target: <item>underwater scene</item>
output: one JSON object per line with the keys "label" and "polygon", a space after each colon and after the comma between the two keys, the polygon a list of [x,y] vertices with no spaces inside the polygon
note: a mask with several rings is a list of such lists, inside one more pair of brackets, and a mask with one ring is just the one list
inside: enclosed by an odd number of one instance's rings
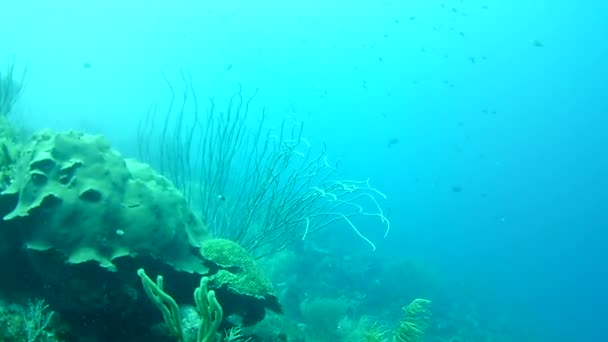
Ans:
{"label": "underwater scene", "polygon": [[608,342],[608,19],[608,1],[401,0],[290,0],[161,1],[157,0],[3,0],[0,27],[0,342],[522,342]]}

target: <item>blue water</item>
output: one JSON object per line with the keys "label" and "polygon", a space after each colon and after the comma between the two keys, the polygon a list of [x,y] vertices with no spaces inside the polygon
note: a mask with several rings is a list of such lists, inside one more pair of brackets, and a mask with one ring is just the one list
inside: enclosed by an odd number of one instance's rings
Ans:
{"label": "blue water", "polygon": [[390,239],[378,242],[379,254],[408,254],[426,260],[457,290],[465,286],[488,315],[505,314],[533,332],[539,341],[607,341],[606,320],[608,313],[607,285],[608,167],[608,61],[608,3],[601,1],[216,1],[46,1],[20,0],[1,4],[0,58],[15,56],[21,67],[27,64],[28,74],[21,119],[34,127],[75,128],[105,134],[125,155],[134,152],[134,128],[152,102],[167,96],[161,71],[176,79],[179,68],[188,69],[209,95],[231,94],[239,81],[246,90],[261,89],[256,101],[276,115],[289,115],[304,122],[307,140],[326,143],[343,170],[354,178],[368,178],[388,195],[392,224]]}

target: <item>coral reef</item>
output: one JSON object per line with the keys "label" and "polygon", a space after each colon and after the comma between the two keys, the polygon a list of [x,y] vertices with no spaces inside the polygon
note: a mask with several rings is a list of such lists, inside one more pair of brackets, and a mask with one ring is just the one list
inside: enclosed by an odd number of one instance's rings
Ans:
{"label": "coral reef", "polygon": [[13,169],[15,165],[16,159],[21,148],[21,143],[20,139],[22,136],[22,132],[16,127],[10,123],[6,117],[0,115],[0,192],[5,190],[10,185],[14,171]]}
{"label": "coral reef", "polygon": [[[0,341],[117,341],[145,340],[152,342],[183,341],[212,342],[223,336],[223,341],[288,342],[330,342],[497,341],[507,341],[506,328],[489,327],[471,306],[456,305],[453,298],[446,299],[431,272],[421,263],[409,259],[354,253],[336,253],[333,245],[318,245],[308,240],[298,245],[278,243],[283,252],[259,263],[243,245],[212,235],[191,210],[184,195],[170,182],[147,165],[121,156],[103,137],[74,132],[40,131],[24,142],[19,129],[9,123],[5,115],[0,115],[0,218],[0,261],[3,265],[3,280],[0,284],[0,300],[27,305],[0,303]],[[142,270],[171,279],[167,284],[159,277],[153,282]],[[399,307],[413,299],[404,309],[405,317],[400,316]],[[421,297],[433,299],[433,317],[430,313],[430,300],[413,298]],[[255,232],[258,227],[235,227]],[[45,298],[28,302],[29,298]],[[251,234],[253,243],[258,235]]]}
{"label": "coral reef", "polygon": [[23,89],[23,80],[25,75],[25,71],[20,79],[15,79],[15,65],[14,60],[10,60],[5,70],[0,70],[0,117],[7,117],[11,113],[16,102]]}
{"label": "coral reef", "polygon": [[59,342],[64,340],[60,335],[59,322],[56,318],[55,312],[51,311],[45,301],[41,299],[29,300],[26,305],[19,305],[15,304],[3,306],[0,306],[0,340],[4,342]]}
{"label": "coral reef", "polygon": [[144,290],[148,296],[161,312],[168,328],[172,335],[180,342],[212,342],[217,339],[218,329],[222,321],[223,314],[222,309],[215,296],[214,291],[207,288],[208,278],[202,276],[199,286],[194,292],[194,297],[198,314],[198,322],[196,329],[192,329],[184,328],[178,305],[173,298],[164,291],[164,282],[162,276],[158,276],[156,282],[153,282],[147,275],[143,269],[139,269],[137,273],[141,279]]}
{"label": "coral reef", "polygon": [[302,317],[307,329],[308,333],[314,336],[318,339],[325,337],[330,339],[335,338],[340,335],[340,331],[344,328],[340,325],[348,311],[350,303],[346,298],[329,298],[318,297],[314,298],[308,298],[300,303],[300,310]]}
{"label": "coral reef", "polygon": [[431,301],[425,299],[417,298],[408,305],[403,308],[405,314],[405,318],[401,322],[395,331],[393,341],[398,342],[416,342],[423,341],[426,333],[432,325],[431,316]]}
{"label": "coral reef", "polygon": [[62,254],[69,263],[78,264],[93,260],[103,267],[114,269],[113,261],[118,258],[133,255],[146,255],[163,261],[180,270],[200,273],[206,271],[198,259],[189,252],[191,248],[198,247],[207,234],[204,228],[191,212],[183,198],[166,179],[158,175],[147,166],[136,161],[122,158],[102,137],[73,132],[61,133],[45,131],[35,134],[23,148],[16,162],[12,184],[0,194],[15,201],[15,207],[3,217],[5,221],[19,220],[23,224],[22,239],[26,248],[39,251],[53,250]]}
{"label": "coral reef", "polygon": [[[169,182],[146,165],[120,156],[103,137],[73,132],[57,133],[43,130],[33,135],[30,140],[3,160],[10,184],[0,195],[0,260],[6,265],[0,287],[0,295],[11,301],[31,297],[42,297],[72,325],[73,333],[82,337],[89,334],[108,339],[116,339],[118,334],[128,335],[149,327],[146,313],[141,311],[141,288],[136,285],[135,269],[140,267],[153,268],[181,280],[184,284],[208,271],[202,260],[198,250],[208,235],[206,230],[192,213],[181,195]],[[142,319],[120,329],[107,328],[124,324],[118,318],[142,315]]]}
{"label": "coral reef", "polygon": [[243,325],[251,325],[263,319],[265,314],[265,308],[278,312],[282,311],[272,284],[268,278],[258,266],[254,258],[242,247],[236,243],[225,239],[209,239],[204,241],[200,250],[206,265],[209,269],[209,286],[215,290],[227,316],[234,315],[239,316]]}

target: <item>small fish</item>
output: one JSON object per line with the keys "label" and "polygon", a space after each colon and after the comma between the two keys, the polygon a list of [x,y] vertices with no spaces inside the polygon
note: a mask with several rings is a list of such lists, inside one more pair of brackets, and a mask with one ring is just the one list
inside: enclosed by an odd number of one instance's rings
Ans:
{"label": "small fish", "polygon": [[452,186],[452,192],[457,193],[458,193],[462,192],[463,188],[460,186]]}
{"label": "small fish", "polygon": [[393,138],[388,141],[387,148],[391,148],[392,146],[397,144],[398,142],[399,144],[399,139],[397,138]]}
{"label": "small fish", "polygon": [[532,41],[532,45],[535,47],[542,47],[544,46],[543,42],[537,39],[536,39]]}
{"label": "small fish", "polygon": [[84,62],[82,66],[83,66],[84,69],[90,69],[92,66],[90,62]]}
{"label": "small fish", "polygon": [[233,67],[233,64],[229,64],[226,69],[226,71],[230,71]]}

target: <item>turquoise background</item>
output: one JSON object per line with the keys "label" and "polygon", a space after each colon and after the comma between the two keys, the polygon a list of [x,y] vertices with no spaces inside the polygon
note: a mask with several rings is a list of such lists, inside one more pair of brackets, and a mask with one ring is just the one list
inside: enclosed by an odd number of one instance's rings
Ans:
{"label": "turquoise background", "polygon": [[[522,328],[534,330],[540,341],[606,341],[607,291],[608,156],[608,64],[608,3],[603,1],[275,1],[19,1],[2,1],[0,30],[0,59],[15,56],[19,68],[27,67],[27,81],[18,119],[36,128],[78,129],[105,134],[126,156],[135,154],[135,128],[152,103],[165,104],[169,97],[161,73],[178,83],[180,67],[193,75],[199,93],[223,98],[233,93],[241,83],[246,94],[260,88],[255,104],[266,108],[274,124],[286,116],[305,123],[305,137],[315,145],[325,142],[347,176],[369,180],[388,195],[393,231],[384,242],[377,227],[365,227],[366,233],[378,240],[379,252],[389,256],[399,253],[425,260],[464,299],[478,302],[485,315],[520,321]],[[353,250],[368,248],[362,242],[353,239]],[[391,138],[400,142],[389,146]]]}

